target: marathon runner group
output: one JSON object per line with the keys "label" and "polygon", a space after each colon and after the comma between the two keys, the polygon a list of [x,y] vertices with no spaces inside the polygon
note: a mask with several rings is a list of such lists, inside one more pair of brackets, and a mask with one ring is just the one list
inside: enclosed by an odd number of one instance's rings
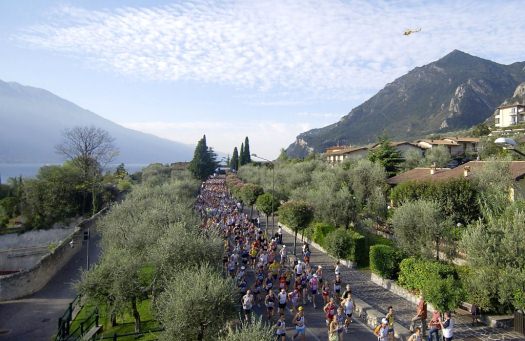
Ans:
{"label": "marathon runner group", "polygon": [[[202,218],[201,228],[216,231],[224,238],[224,250],[223,265],[225,273],[235,280],[242,295],[241,301],[244,318],[249,321],[255,306],[259,307],[264,304],[268,321],[275,324],[276,336],[278,340],[286,341],[287,335],[287,325],[285,317],[287,313],[291,313],[294,330],[292,340],[299,338],[305,341],[306,333],[305,305],[311,304],[315,310],[321,302],[326,320],[328,341],[342,341],[350,329],[354,307],[350,284],[343,285],[340,263],[336,262],[333,276],[326,276],[321,265],[316,266],[311,263],[309,245],[305,242],[302,248],[302,260],[292,255],[283,244],[281,231],[271,236],[243,212],[241,204],[230,196],[224,177],[211,177],[203,183],[195,206]],[[438,331],[442,331],[444,340],[448,341],[452,340],[453,323],[448,312],[443,321],[438,314],[430,320],[428,340],[438,339]],[[421,295],[416,315],[411,321],[411,331],[415,332],[410,336],[409,341],[421,341],[425,332],[427,314],[426,303]],[[388,312],[374,331],[379,341],[394,341],[394,309],[388,306]],[[417,321],[421,322],[421,327],[414,327]],[[334,277],[333,281],[329,282],[328,277]]]}
{"label": "marathon runner group", "polygon": [[241,301],[244,318],[250,320],[254,307],[264,305],[267,319],[276,325],[276,335],[279,340],[286,340],[287,328],[285,316],[289,313],[293,315],[294,332],[292,338],[305,340],[306,331],[305,306],[311,303],[315,310],[321,303],[325,314],[327,330],[329,340],[343,340],[344,334],[349,332],[354,306],[350,284],[343,285],[339,263],[335,263],[335,279],[330,283],[324,275],[322,266],[311,265],[309,244],[304,243],[302,250],[302,260],[290,255],[286,246],[282,244],[282,233],[271,236],[241,211],[243,207],[229,195],[224,177],[214,177],[203,183],[196,207],[203,219],[202,228],[217,230],[224,239],[225,252],[223,259],[224,271],[235,280],[242,295]]}

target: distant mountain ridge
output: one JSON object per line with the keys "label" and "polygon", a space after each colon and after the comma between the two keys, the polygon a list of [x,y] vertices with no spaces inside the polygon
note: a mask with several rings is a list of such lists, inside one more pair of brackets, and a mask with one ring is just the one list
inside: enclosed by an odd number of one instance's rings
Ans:
{"label": "distant mountain ridge", "polygon": [[115,140],[115,145],[121,150],[116,162],[135,163],[169,162],[184,161],[192,159],[194,146],[172,141],[123,127],[94,113],[84,109],[43,89],[23,85],[13,82],[5,82],[0,80],[0,163],[52,163],[64,161],[62,157],[55,153],[55,146],[62,141],[62,133],[64,129],[76,126],[95,126],[107,130]]}
{"label": "distant mountain ridge", "polygon": [[293,157],[304,157],[309,151],[322,152],[328,147],[336,145],[355,145],[375,142],[378,136],[385,133],[394,140],[411,139],[434,133],[468,128],[484,121],[494,113],[495,108],[512,95],[518,84],[525,82],[525,62],[519,62],[508,65],[499,64],[492,61],[473,56],[461,51],[455,50],[442,58],[423,67],[417,67],[401,77],[388,84],[373,97],[353,109],[338,122],[325,127],[311,130],[298,135],[295,142],[287,148],[287,154]]}

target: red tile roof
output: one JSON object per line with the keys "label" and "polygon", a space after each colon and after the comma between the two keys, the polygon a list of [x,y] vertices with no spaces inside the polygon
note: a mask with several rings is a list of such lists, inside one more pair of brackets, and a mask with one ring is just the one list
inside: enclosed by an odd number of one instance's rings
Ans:
{"label": "red tile roof", "polygon": [[[388,179],[387,181],[391,186],[410,181],[445,181],[454,178],[464,177],[464,170],[466,166],[470,167],[470,171],[467,178],[471,178],[473,173],[474,174],[479,171],[486,164],[492,161],[471,161],[454,169],[442,168],[437,168],[435,174],[431,175],[430,168],[416,168],[400,174]],[[525,161],[510,161],[510,172],[514,180],[518,181],[525,177]]]}

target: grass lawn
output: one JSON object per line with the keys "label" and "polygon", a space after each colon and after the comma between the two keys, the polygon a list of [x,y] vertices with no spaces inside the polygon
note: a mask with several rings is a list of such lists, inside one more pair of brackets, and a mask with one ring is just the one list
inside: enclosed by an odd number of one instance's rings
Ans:
{"label": "grass lawn", "polygon": [[[123,334],[134,333],[134,319],[129,311],[121,316],[117,317],[118,326],[111,327],[109,318],[105,306],[99,306],[99,322],[103,327],[102,337],[110,339],[115,334]],[[140,337],[132,336],[118,337],[118,340],[157,340],[157,336],[158,332],[154,333],[149,331],[160,327],[159,322],[155,320],[151,310],[151,299],[147,299],[137,304],[138,311],[141,317],[141,330],[145,335]],[[72,323],[70,330],[73,331],[80,325],[80,323],[90,316],[97,307],[94,305],[89,303],[84,305],[84,306]],[[100,336],[96,339],[100,339]]]}

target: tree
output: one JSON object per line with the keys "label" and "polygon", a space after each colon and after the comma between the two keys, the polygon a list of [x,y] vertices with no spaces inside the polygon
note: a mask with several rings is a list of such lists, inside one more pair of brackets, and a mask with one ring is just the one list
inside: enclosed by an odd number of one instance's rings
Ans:
{"label": "tree", "polygon": [[334,231],[330,232],[325,238],[325,243],[329,252],[336,257],[340,259],[347,259],[347,256],[349,256],[353,242],[352,236],[350,234],[347,230],[339,228]]}
{"label": "tree", "polygon": [[514,307],[522,307],[519,293],[525,291],[525,282],[521,280],[525,277],[525,258],[517,256],[525,254],[525,210],[522,203],[516,203],[507,207],[505,211],[498,217],[491,216],[486,222],[482,220],[468,226],[463,236],[462,246],[466,252],[471,268],[475,270],[471,272],[467,278],[468,289],[476,289],[481,295],[479,304],[486,309],[510,310]]}
{"label": "tree", "polygon": [[294,255],[296,254],[296,250],[297,236],[298,231],[303,229],[307,227],[311,222],[313,220],[314,212],[313,208],[308,204],[304,202],[300,201],[288,201],[279,207],[278,213],[280,221],[294,231]]}
{"label": "tree", "polygon": [[275,198],[273,194],[268,193],[264,193],[260,195],[259,195],[257,199],[255,204],[258,210],[264,213],[266,217],[266,227],[268,228],[269,225],[268,218],[270,214],[274,214],[280,206],[280,201]]}
{"label": "tree", "polygon": [[486,136],[490,134],[491,133],[490,129],[486,123],[481,123],[472,128],[472,136],[479,137]]}
{"label": "tree", "polygon": [[248,322],[249,321],[243,321],[238,327],[234,328],[232,327],[228,328],[227,334],[219,338],[219,341],[255,341],[253,340],[262,341],[272,341],[276,339],[274,329],[271,325],[263,323],[261,316],[259,319],[252,315],[252,320]]}
{"label": "tree", "polygon": [[246,163],[244,148],[244,143],[241,143],[241,146],[239,156],[239,167],[245,165]]}
{"label": "tree", "polygon": [[438,261],[440,254],[440,245],[445,244],[452,243],[453,241],[451,230],[452,223],[443,215],[437,203],[432,201],[422,200],[406,202],[400,207],[396,209],[392,218],[392,223],[394,230],[394,235],[398,244],[408,255],[421,256],[431,258],[433,253]]}
{"label": "tree", "polygon": [[220,330],[228,320],[236,316],[236,309],[235,305],[240,299],[235,283],[231,278],[224,278],[215,268],[208,265],[203,265],[198,268],[185,269],[175,272],[166,289],[161,295],[157,307],[158,317],[165,329],[160,338],[166,340],[217,340]]}
{"label": "tree", "polygon": [[[105,130],[91,126],[78,126],[71,129],[66,129],[63,134],[64,141],[60,144],[56,146],[56,151],[67,158],[75,166],[80,170],[82,178],[86,186],[86,191],[90,186],[92,195],[92,211],[95,212],[97,207],[96,202],[96,191],[100,183],[101,168],[105,166],[115,158],[119,152],[114,143],[114,138]],[[84,201],[86,196],[84,193]]]}
{"label": "tree", "polygon": [[230,169],[236,171],[238,170],[239,166],[239,154],[236,146],[234,148],[231,160],[230,161]]}
{"label": "tree", "polygon": [[421,155],[420,151],[411,149],[412,150],[409,150],[405,153],[404,158],[405,159],[402,165],[402,167],[406,170],[414,169],[420,165],[423,159],[422,155]]}
{"label": "tree", "polygon": [[115,172],[115,177],[119,179],[125,179],[128,175],[128,173],[125,167],[124,163],[120,163],[116,169]]}
{"label": "tree", "polygon": [[444,145],[440,145],[430,149],[426,151],[425,156],[422,162],[425,166],[430,166],[434,165],[439,168],[446,167],[451,160],[451,156],[449,150]]}
{"label": "tree", "polygon": [[247,136],[245,137],[244,148],[244,163],[246,164],[251,163],[251,157],[249,144],[249,140]]}
{"label": "tree", "polygon": [[207,147],[205,134],[202,139],[198,141],[197,145],[194,152],[194,156],[190,163],[189,168],[194,177],[202,181],[206,180],[209,176],[213,174],[218,165],[216,160],[216,156],[212,149]]}
{"label": "tree", "polygon": [[258,185],[249,183],[244,185],[241,189],[241,197],[244,204],[247,205],[251,206],[250,218],[252,218],[253,212],[253,206],[259,196],[260,195],[264,193],[264,191],[262,187]]}
{"label": "tree", "polygon": [[391,143],[386,137],[382,136],[378,138],[378,145],[369,152],[368,159],[373,162],[377,162],[383,166],[388,177],[392,177],[399,171],[399,167],[403,162],[404,160],[401,154]]}

